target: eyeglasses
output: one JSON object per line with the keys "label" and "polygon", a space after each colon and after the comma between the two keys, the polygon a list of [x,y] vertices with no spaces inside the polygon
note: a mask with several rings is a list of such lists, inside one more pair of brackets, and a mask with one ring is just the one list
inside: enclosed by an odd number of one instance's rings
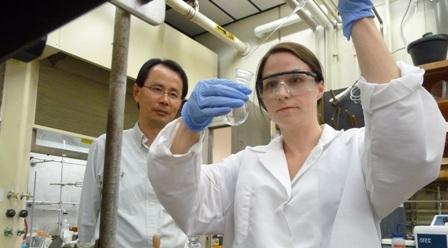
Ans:
{"label": "eyeglasses", "polygon": [[149,85],[151,86],[145,85],[141,86],[147,88],[151,91],[149,92],[153,93],[153,94],[161,97],[167,95],[168,98],[173,101],[178,101],[182,100],[179,98],[181,98],[178,92],[173,90],[169,91],[166,91],[163,87],[155,85]]}
{"label": "eyeglasses", "polygon": [[263,94],[266,94],[266,96],[273,96],[278,94],[282,84],[289,95],[294,96],[298,95],[309,90],[309,84],[306,83],[310,81],[310,79],[317,81],[318,77],[316,73],[307,71],[294,70],[290,71],[273,74],[261,79],[261,89]]}

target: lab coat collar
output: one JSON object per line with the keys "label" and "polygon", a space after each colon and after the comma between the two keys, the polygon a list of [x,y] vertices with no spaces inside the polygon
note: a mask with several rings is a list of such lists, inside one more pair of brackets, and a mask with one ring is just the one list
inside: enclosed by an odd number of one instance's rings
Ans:
{"label": "lab coat collar", "polygon": [[144,148],[149,149],[149,147],[147,144],[148,140],[144,135],[144,134],[140,128],[138,124],[138,122],[136,122],[132,129],[134,140]]}
{"label": "lab coat collar", "polygon": [[[322,126],[323,130],[320,137],[317,145],[320,146],[325,147],[333,141],[333,139],[337,137],[343,131],[339,130],[335,130],[334,128],[327,124],[323,124]],[[258,153],[265,153],[269,151],[278,147],[282,150],[283,150],[282,143],[282,136],[281,136],[274,138],[268,145],[252,147],[247,147],[251,150]]]}
{"label": "lab coat collar", "polygon": [[285,155],[283,149],[282,141],[282,137],[280,136],[271,141],[267,146],[264,146],[265,150],[261,153],[258,154],[258,158],[260,162],[264,167],[283,187],[287,196],[287,199],[289,199],[291,195],[291,186],[289,173],[287,167],[287,163]]}
{"label": "lab coat collar", "polygon": [[330,144],[335,138],[343,132],[342,130],[335,130],[334,128],[327,124],[323,124],[322,126],[323,130],[320,137],[317,145],[319,146],[323,146],[321,147],[324,148]]}
{"label": "lab coat collar", "polygon": [[[253,151],[258,153],[258,158],[260,162],[271,175],[282,185],[285,190],[286,194],[289,200],[291,193],[291,182],[289,173],[287,167],[287,163],[283,148],[282,141],[282,136],[279,136],[271,141],[268,145],[249,148]],[[322,151],[341,133],[341,131],[337,131],[330,126],[325,123],[322,127],[323,129],[317,145],[313,150],[313,152],[316,148]],[[313,163],[311,165],[301,169],[300,175],[304,174],[305,170],[308,170]],[[319,152],[318,156],[323,153]],[[318,160],[316,158],[312,160]]]}

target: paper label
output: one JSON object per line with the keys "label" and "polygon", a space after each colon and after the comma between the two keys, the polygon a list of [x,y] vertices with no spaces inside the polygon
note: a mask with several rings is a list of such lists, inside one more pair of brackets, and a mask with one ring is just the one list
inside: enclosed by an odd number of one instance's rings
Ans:
{"label": "paper label", "polygon": [[220,33],[228,39],[232,41],[234,41],[235,37],[233,34],[222,27],[218,25],[216,25],[215,30]]}
{"label": "paper label", "polygon": [[417,234],[417,238],[418,246],[420,248],[436,248],[434,247],[441,248],[448,248],[447,237],[447,235],[441,234]]}

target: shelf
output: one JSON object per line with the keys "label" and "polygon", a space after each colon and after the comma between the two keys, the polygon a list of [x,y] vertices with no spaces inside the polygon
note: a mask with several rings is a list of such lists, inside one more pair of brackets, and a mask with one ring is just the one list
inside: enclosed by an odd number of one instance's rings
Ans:
{"label": "shelf", "polygon": [[437,180],[438,181],[444,181],[444,182],[448,181],[448,168],[447,163],[448,165],[448,158],[446,157],[445,156],[442,160],[441,164],[442,164],[440,171],[439,176]]}
{"label": "shelf", "polygon": [[424,81],[423,85],[429,92],[433,86],[438,82],[442,80],[448,80],[448,60],[441,60],[443,61],[439,61],[431,63],[420,65],[418,66],[420,67],[424,69],[425,69]]}
{"label": "shelf", "polygon": [[[448,60],[441,60],[443,61],[438,61],[421,65],[418,66],[422,68],[426,71],[425,72],[423,85],[429,92],[433,91],[433,95],[439,89],[433,87],[438,83],[443,80],[448,80]],[[438,105],[445,119],[448,121],[448,99],[437,99]]]}
{"label": "shelf", "polygon": [[[443,165],[441,166],[448,166],[448,161],[448,157],[443,157],[442,160],[441,164]],[[448,167],[446,168],[448,171]]]}

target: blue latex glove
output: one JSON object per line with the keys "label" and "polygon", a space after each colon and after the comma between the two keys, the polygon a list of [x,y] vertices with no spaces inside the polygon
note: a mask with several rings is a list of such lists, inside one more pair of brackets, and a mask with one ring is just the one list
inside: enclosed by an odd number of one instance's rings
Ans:
{"label": "blue latex glove", "polygon": [[372,9],[373,5],[371,0],[339,0],[338,5],[339,13],[341,16],[343,24],[343,33],[345,37],[349,40],[351,35],[351,30],[354,23],[358,20],[365,17],[373,17]]}
{"label": "blue latex glove", "polygon": [[187,127],[194,131],[200,131],[206,128],[212,121],[213,117],[223,115],[229,113],[232,108],[240,107],[249,99],[248,95],[253,91],[245,85],[231,80],[223,79],[210,79],[208,80],[202,80],[197,83],[190,97],[183,107],[181,113],[181,115]]}

